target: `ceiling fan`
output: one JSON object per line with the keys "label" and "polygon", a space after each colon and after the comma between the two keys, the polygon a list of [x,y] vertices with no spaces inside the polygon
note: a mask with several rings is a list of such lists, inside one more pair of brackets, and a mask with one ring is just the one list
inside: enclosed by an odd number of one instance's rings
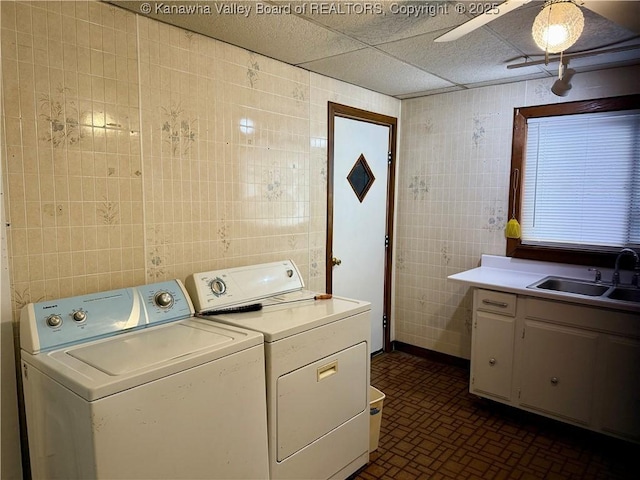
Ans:
{"label": "ceiling fan", "polygon": [[[640,34],[640,2],[632,1],[575,0],[549,0],[543,3],[545,7],[551,3],[570,3],[587,8],[619,25]],[[507,0],[495,7],[482,13],[435,39],[434,42],[447,42],[456,40],[498,18],[515,10],[532,0]]]}
{"label": "ceiling fan", "polygon": [[447,42],[456,40],[481,27],[493,20],[514,10],[525,4],[530,2],[532,0],[507,0],[504,2],[489,10],[487,10],[446,33],[434,39],[434,42]]}

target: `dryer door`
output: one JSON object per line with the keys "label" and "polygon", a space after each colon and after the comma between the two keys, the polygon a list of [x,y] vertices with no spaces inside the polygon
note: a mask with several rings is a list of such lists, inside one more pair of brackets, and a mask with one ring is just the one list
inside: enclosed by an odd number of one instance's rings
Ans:
{"label": "dryer door", "polygon": [[363,411],[367,408],[367,346],[365,341],[277,378],[277,431],[278,461],[281,461],[338,427]]}

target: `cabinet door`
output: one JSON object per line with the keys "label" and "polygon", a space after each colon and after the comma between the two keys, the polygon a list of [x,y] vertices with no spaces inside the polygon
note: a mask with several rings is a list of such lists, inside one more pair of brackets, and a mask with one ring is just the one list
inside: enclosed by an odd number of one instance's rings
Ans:
{"label": "cabinet door", "polygon": [[604,375],[601,386],[602,392],[601,429],[620,435],[640,440],[640,342],[622,337],[608,336],[603,339],[604,343],[604,352],[603,359],[605,364]]}
{"label": "cabinet door", "polygon": [[512,388],[513,357],[515,318],[480,311],[476,311],[474,324],[471,366],[471,392],[481,394],[487,394],[510,400]]}
{"label": "cabinet door", "polygon": [[597,334],[576,329],[525,319],[525,329],[523,343],[523,354],[520,402],[523,406],[560,416],[581,423],[588,424],[590,420],[597,341]]}

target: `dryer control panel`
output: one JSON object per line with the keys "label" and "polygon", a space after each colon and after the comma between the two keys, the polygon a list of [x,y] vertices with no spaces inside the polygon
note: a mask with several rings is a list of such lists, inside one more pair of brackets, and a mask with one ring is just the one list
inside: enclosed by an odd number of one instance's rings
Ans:
{"label": "dryer control panel", "polygon": [[28,304],[21,310],[20,327],[20,340],[21,348],[30,354],[118,334],[122,332],[157,324],[188,318],[194,315],[193,305],[183,285],[178,279],[141,286],[114,290],[61,299]]}
{"label": "dryer control panel", "polygon": [[185,285],[192,299],[196,312],[242,305],[273,296],[304,289],[304,283],[298,268],[292,260],[282,261],[193,274],[186,278]]}

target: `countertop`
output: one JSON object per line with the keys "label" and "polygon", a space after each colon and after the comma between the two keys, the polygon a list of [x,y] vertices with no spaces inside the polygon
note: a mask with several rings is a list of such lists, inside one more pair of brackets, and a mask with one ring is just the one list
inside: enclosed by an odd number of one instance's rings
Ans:
{"label": "countertop", "polygon": [[[481,266],[449,276],[448,279],[471,286],[535,297],[544,298],[555,300],[640,313],[640,306],[636,303],[609,299],[605,297],[595,297],[548,290],[527,288],[530,285],[550,275],[575,279],[594,281],[595,273],[584,266],[570,265],[519,259],[508,257],[489,255],[482,255]],[[602,273],[603,280],[607,281],[611,278],[613,271],[606,269],[599,269]]]}

